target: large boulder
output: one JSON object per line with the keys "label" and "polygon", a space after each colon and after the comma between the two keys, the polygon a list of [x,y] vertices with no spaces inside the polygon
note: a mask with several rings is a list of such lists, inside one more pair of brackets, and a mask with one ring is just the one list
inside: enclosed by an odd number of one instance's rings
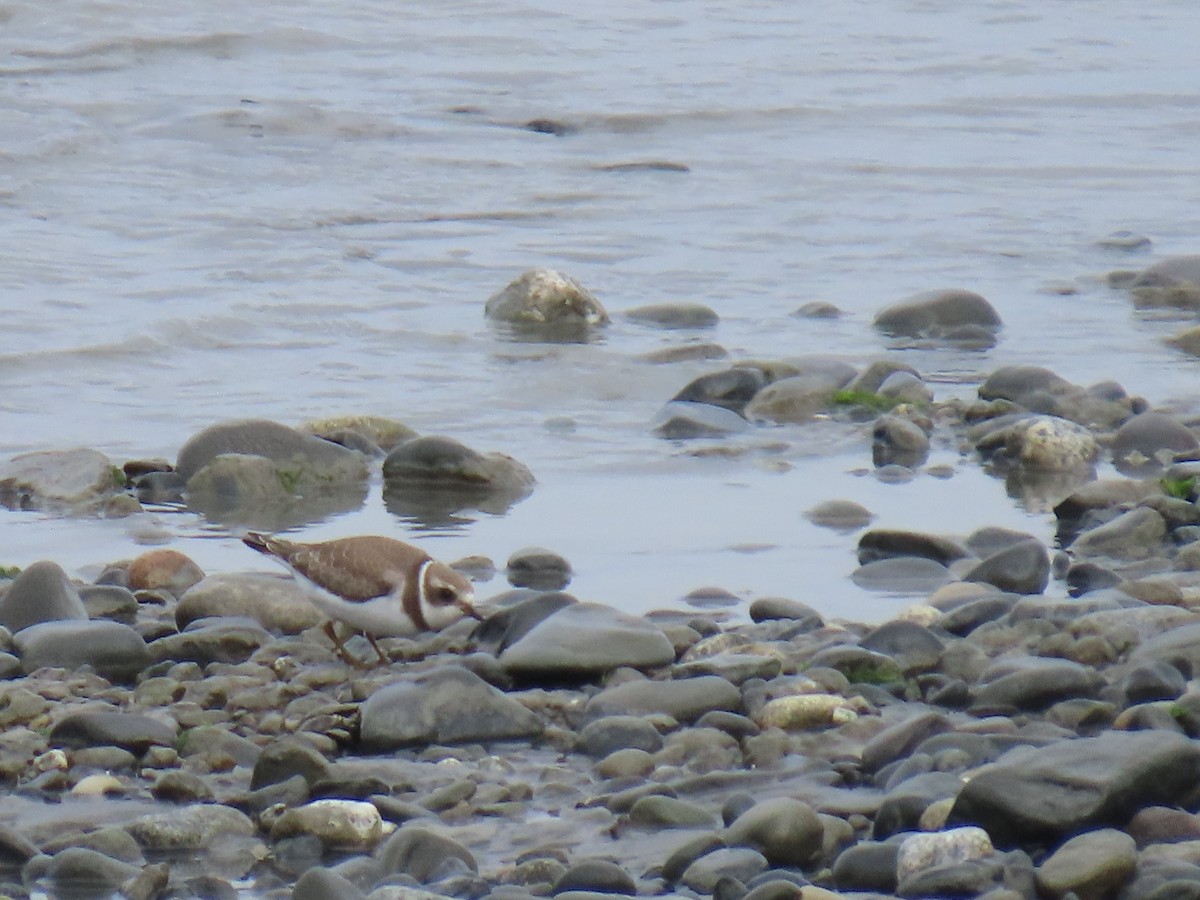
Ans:
{"label": "large boulder", "polygon": [[33,563],[21,571],[0,597],[0,624],[14,632],[38,623],[61,620],[88,620],[88,614],[78,591],[59,564],[46,560]]}
{"label": "large boulder", "polygon": [[1066,740],[1045,747],[1016,749],[976,772],[957,795],[948,820],[951,824],[978,825],[986,830],[998,847],[1045,846],[1090,829],[1109,825],[1122,827],[1137,810],[1156,804],[1194,808],[1195,788],[1200,779],[1200,744],[1180,734],[1161,731],[1111,732],[1097,737]]}

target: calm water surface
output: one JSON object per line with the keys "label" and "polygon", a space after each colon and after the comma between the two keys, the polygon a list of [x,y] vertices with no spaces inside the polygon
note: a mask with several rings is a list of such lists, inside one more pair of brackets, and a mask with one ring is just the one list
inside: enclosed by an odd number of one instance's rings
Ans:
{"label": "calm water surface", "polygon": [[[636,611],[670,605],[692,588],[718,584],[746,598],[784,594],[836,615],[878,621],[912,599],[869,595],[850,584],[856,537],[812,527],[801,512],[830,497],[857,499],[878,514],[877,524],[963,534],[986,524],[1025,528],[1050,542],[1053,522],[1040,504],[1021,504],[946,441],[930,461],[954,466],[953,476],[884,486],[871,475],[867,427],[851,434],[822,424],[756,431],[742,459],[703,458],[647,432],[654,411],[690,379],[721,364],[646,365],[645,352],[702,338],[722,343],[736,359],[831,353],[858,364],[895,352],[935,381],[938,397],[971,396],[978,379],[1003,363],[1040,363],[1081,384],[1113,378],[1157,405],[1196,411],[1198,365],[1160,343],[1181,322],[1135,313],[1127,297],[1102,286],[1102,273],[1198,249],[1200,104],[1192,62],[1200,8],[1188,3],[842,2],[823,5],[616,1],[586,13],[538,3],[86,3],[0,4],[0,455],[90,445],[120,460],[174,454],[189,436],[214,421],[253,416],[297,424],[313,417],[370,411],[523,460],[540,478],[535,494],[508,514],[431,532],[388,513],[375,490],[363,509],[303,529],[313,539],[366,531],[418,538],[447,559],[480,552],[500,561],[527,544],[554,548],[575,564],[574,593]],[[83,575],[163,538],[218,572],[258,565],[228,533],[189,513],[156,510],[127,521],[94,521],[0,512],[0,564],[52,558]],[[487,328],[481,308],[489,295],[535,264],[560,268],[591,288],[615,316],[603,341],[581,347],[514,344]],[[1002,341],[988,353],[890,350],[869,325],[876,310],[919,290],[959,286],[984,293],[1006,321]],[[622,320],[622,310],[664,300],[705,302],[722,316],[709,334],[656,331]],[[1095,242],[1120,228],[1149,235],[1154,249],[1130,255]],[[818,298],[846,311],[839,321],[798,320],[789,313]],[[572,126],[562,137],[518,127],[539,117]],[[645,160],[676,162],[687,172],[612,167]]]}

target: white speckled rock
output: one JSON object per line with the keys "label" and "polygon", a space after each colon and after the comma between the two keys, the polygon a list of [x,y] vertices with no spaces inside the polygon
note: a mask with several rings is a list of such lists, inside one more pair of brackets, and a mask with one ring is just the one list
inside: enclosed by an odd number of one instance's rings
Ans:
{"label": "white speckled rock", "polygon": [[382,819],[378,810],[372,803],[339,799],[323,799],[286,810],[271,826],[271,836],[273,840],[302,835],[315,835],[325,847],[346,850],[370,850],[379,842],[383,834]]}
{"label": "white speckled rock", "polygon": [[899,880],[926,869],[987,857],[994,853],[994,848],[986,831],[978,827],[968,826],[930,834],[916,834],[904,839],[900,846],[897,864],[897,874]]}

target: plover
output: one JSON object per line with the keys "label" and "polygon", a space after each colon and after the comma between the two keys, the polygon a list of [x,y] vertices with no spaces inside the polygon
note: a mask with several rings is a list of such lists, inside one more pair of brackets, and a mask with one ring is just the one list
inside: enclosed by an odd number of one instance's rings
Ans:
{"label": "plover", "polygon": [[413,545],[383,536],[356,536],[315,543],[294,542],[251,531],[242,538],[245,545],[279,561],[288,568],[314,605],[329,617],[324,628],[343,660],[358,667],[363,664],[348,653],[333,624],[339,621],[364,634],[383,663],[388,661],[374,640],[378,637],[410,637],[426,631],[439,631],[467,616],[482,619],[472,605],[473,589],[468,578]]}

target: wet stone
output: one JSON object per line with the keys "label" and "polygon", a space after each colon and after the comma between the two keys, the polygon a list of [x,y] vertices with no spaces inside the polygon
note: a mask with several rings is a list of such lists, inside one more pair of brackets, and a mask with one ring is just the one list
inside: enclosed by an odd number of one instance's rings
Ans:
{"label": "wet stone", "polygon": [[896,465],[914,468],[923,465],[927,460],[930,450],[930,441],[924,430],[908,419],[894,415],[886,415],[877,419],[872,428],[872,463],[877,467]]}
{"label": "wet stone", "polygon": [[705,305],[693,303],[667,303],[642,306],[627,310],[624,314],[625,318],[636,323],[667,329],[701,329],[715,327],[719,321],[717,313]]}
{"label": "wet stone", "polygon": [[552,888],[550,893],[555,897],[567,892],[592,891],[607,894],[637,894],[637,888],[635,882],[624,870],[614,863],[606,860],[592,858],[573,863]]}
{"label": "wet stone", "polygon": [[594,759],[600,759],[619,749],[636,748],[653,754],[663,747],[662,735],[647,719],[635,716],[614,715],[595,720],[587,724],[579,733],[580,749]]}
{"label": "wet stone", "polygon": [[637,826],[649,828],[686,828],[715,827],[717,823],[713,814],[699,806],[683,800],[659,795],[640,798],[629,811],[629,822]]}
{"label": "wet stone", "polygon": [[972,553],[956,541],[920,532],[886,529],[875,529],[864,534],[859,541],[857,551],[859,564],[865,564],[879,560],[910,557],[924,558],[947,566],[958,560],[970,557]]}
{"label": "wet stone", "polygon": [[585,707],[584,718],[588,720],[613,715],[641,715],[664,712],[680,722],[691,722],[710,710],[741,711],[741,694],[735,686],[719,676],[702,676],[697,678],[669,681],[632,681],[604,690],[590,698]]}
{"label": "wet stone", "polygon": [[360,741],[366,749],[377,751],[428,743],[448,744],[483,741],[509,740],[537,736],[544,727],[536,715],[465,669],[449,667],[435,670],[410,681],[395,682],[371,695],[360,709]]}
{"label": "wet stone", "polygon": [[687,868],[680,879],[682,883],[693,890],[703,894],[711,894],[721,878],[732,878],[744,883],[769,868],[769,864],[764,856],[755,850],[748,848],[731,847],[719,849],[700,857]]}
{"label": "wet stone", "polygon": [[15,640],[23,671],[29,673],[44,667],[58,667],[73,669],[89,666],[99,675],[114,681],[131,681],[152,662],[151,655],[142,637],[130,626],[106,620],[90,621],[65,620],[46,622],[26,628],[16,634]]}
{"label": "wet stone", "polygon": [[554,338],[560,332],[566,332],[565,338],[609,323],[609,316],[597,298],[575,279],[549,268],[534,268],[527,271],[489,298],[485,305],[485,316],[492,321],[506,324],[519,330]]}
{"label": "wet stone", "polygon": [[867,526],[875,517],[867,508],[853,501],[845,500],[831,500],[822,502],[804,513],[805,518],[816,525],[842,531],[853,531]]}
{"label": "wet stone", "polygon": [[326,868],[315,866],[304,872],[296,882],[291,894],[292,900],[365,900],[366,894],[344,877]]}
{"label": "wet stone", "polygon": [[657,436],[670,440],[686,440],[702,438],[715,438],[749,431],[751,427],[749,422],[736,412],[723,407],[704,403],[674,400],[664,405],[651,421],[650,428]]}
{"label": "wet stone", "polygon": [[1101,829],[1076,836],[1059,847],[1037,870],[1037,886],[1044,896],[1057,899],[1072,894],[1082,900],[1105,900],[1115,896],[1132,876],[1138,863],[1137,847],[1132,837],[1114,829]]}
{"label": "wet stone", "polygon": [[873,325],[876,329],[892,337],[921,339],[939,343],[956,343],[973,336],[967,343],[989,347],[995,343],[995,334],[1002,325],[1001,319],[990,303],[978,293],[959,289],[947,289],[920,293],[888,307],[876,314]]}
{"label": "wet stone", "polygon": [[19,455],[0,465],[0,504],[11,509],[42,509],[86,512],[102,509],[104,501],[119,490],[118,471],[104,454],[89,448],[60,451],[37,451]]}
{"label": "wet stone", "polygon": [[768,381],[761,369],[748,367],[734,367],[698,377],[683,388],[671,400],[676,401],[716,406],[741,415],[749,402]]}
{"label": "wet stone", "polygon": [[50,561],[38,561],[24,568],[0,597],[0,624],[14,632],[37,623],[66,619],[87,620],[87,612],[77,590],[60,566]]}
{"label": "wet stone", "polygon": [[290,576],[261,573],[220,573],[206,577],[183,593],[175,610],[176,626],[183,630],[196,620],[214,617],[248,616],[267,629],[286,634],[295,634],[323,623],[325,616],[311,604],[304,591]]}
{"label": "wet stone", "polygon": [[573,574],[569,562],[561,555],[540,547],[529,547],[515,552],[509,558],[506,565],[506,573],[509,583],[518,588],[526,587],[541,590],[555,591],[565,588],[569,583]]}
{"label": "wet stone", "polygon": [[136,713],[115,711],[86,710],[63,717],[52,729],[48,738],[52,746],[71,748],[81,748],[108,745],[124,748],[135,754],[141,755],[151,746],[172,746],[178,730],[172,725],[146,715]]}
{"label": "wet stone", "polygon": [[1028,657],[1012,657],[999,660],[982,673],[974,695],[972,708],[979,711],[1007,711],[1044,709],[1052,704],[1066,699],[1095,697],[1100,685],[1100,679],[1092,669],[1069,660]]}
{"label": "wet stone", "polygon": [[214,663],[240,663],[246,661],[259,649],[274,639],[258,622],[244,618],[220,617],[195,620],[180,633],[159,638],[148,645],[151,655],[154,660],[188,661],[204,665]]}
{"label": "wet stone", "polygon": [[177,598],[204,577],[204,573],[196,563],[179,551],[168,549],[155,549],[142,554],[135,558],[128,567],[128,586],[131,591],[150,590],[164,590]]}
{"label": "wet stone", "polygon": [[1003,591],[1019,594],[1041,594],[1049,583],[1051,566],[1048,552],[1039,541],[1031,539],[1022,541],[1000,550],[987,557],[963,574],[963,580],[991,584]]}
{"label": "wet stone", "polygon": [[168,813],[157,813],[141,816],[124,826],[145,851],[168,851],[195,850],[207,847],[218,837],[237,836],[248,838],[255,836],[256,829],[252,821],[242,813],[229,807],[213,804],[196,804],[177,808]]}
{"label": "wet stone", "polygon": [[212,425],[190,438],[179,451],[175,470],[189,485],[198,473],[221,455],[238,455],[262,457],[297,474],[297,479],[316,483],[365,480],[369,472],[365,457],[359,453],[269,420],[239,420]]}
{"label": "wet stone", "polygon": [[874,891],[891,894],[897,886],[897,866],[900,843],[863,841],[848,848],[838,855],[832,868],[833,881],[838,889],[844,891]]}
{"label": "wet stone", "polygon": [[724,832],[724,840],[731,846],[748,846],[761,852],[771,866],[801,868],[810,864],[823,849],[824,825],[813,809],[802,801],[790,798],[775,798],[758,802],[733,821]]}

